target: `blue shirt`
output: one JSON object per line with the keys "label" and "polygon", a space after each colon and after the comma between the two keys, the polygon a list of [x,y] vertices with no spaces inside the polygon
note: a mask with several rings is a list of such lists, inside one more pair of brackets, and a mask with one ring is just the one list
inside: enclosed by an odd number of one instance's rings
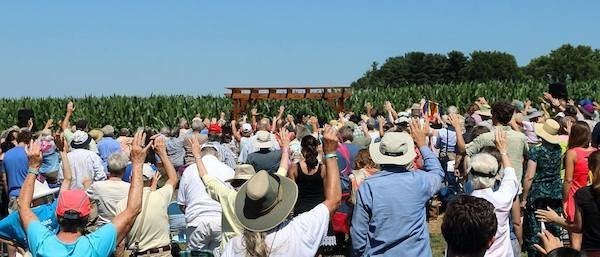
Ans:
{"label": "blue shirt", "polygon": [[109,156],[114,153],[122,151],[121,150],[121,146],[119,142],[111,137],[103,137],[97,145],[98,151],[102,161],[102,162],[106,172],[107,168],[107,161]]}
{"label": "blue shirt", "polygon": [[[28,246],[25,232],[22,227],[20,218],[18,212],[13,212],[0,221],[0,238],[14,241],[24,248]],[[38,206],[32,209],[33,213],[37,216],[41,223],[43,225],[52,233],[56,234],[59,228],[55,212],[57,205],[58,200],[54,200],[53,202],[46,204]]]}
{"label": "blue shirt", "polygon": [[432,256],[429,239],[429,234],[426,219],[426,202],[441,188],[444,172],[440,163],[433,152],[428,147],[421,147],[420,150],[424,160],[424,171],[419,170],[409,171],[402,167],[395,167],[395,169],[380,171],[366,179],[359,188],[353,215],[350,233],[352,240],[352,256],[411,256],[428,257]]}
{"label": "blue shirt", "polygon": [[4,168],[6,173],[8,186],[9,196],[12,197],[18,197],[21,187],[23,184],[28,172],[28,160],[26,152],[24,147],[20,146],[16,146],[5,153],[3,163]]}
{"label": "blue shirt", "polygon": [[452,126],[447,128],[443,128],[439,130],[438,129],[437,140],[435,146],[435,148],[439,149],[441,151],[445,151],[447,146],[447,152],[450,153],[454,153],[456,148],[457,143],[457,139],[455,130]]}
{"label": "blue shirt", "polygon": [[27,236],[29,243],[29,249],[33,256],[45,257],[46,256],[92,256],[103,257],[108,256],[114,252],[116,247],[117,235],[116,227],[112,223],[108,223],[98,229],[94,232],[80,237],[73,243],[65,243],[60,241],[55,234],[49,230],[38,221],[35,221],[30,223],[27,229]]}

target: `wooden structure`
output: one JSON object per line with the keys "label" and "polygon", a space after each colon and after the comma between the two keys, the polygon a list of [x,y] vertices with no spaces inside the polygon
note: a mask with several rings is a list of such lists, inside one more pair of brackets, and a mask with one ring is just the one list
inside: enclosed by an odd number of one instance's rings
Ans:
{"label": "wooden structure", "polygon": [[233,117],[238,118],[240,114],[246,112],[249,104],[253,103],[260,100],[326,100],[329,104],[336,112],[340,112],[344,110],[344,102],[349,99],[352,94],[352,90],[351,87],[343,86],[338,86],[328,87],[320,86],[318,87],[272,87],[250,88],[227,88],[232,92],[225,94],[227,98],[231,98],[233,102]]}

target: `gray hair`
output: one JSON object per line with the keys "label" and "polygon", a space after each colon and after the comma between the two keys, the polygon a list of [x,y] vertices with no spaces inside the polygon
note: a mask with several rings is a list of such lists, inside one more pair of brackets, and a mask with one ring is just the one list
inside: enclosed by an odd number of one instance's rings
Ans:
{"label": "gray hair", "polygon": [[470,173],[474,190],[490,188],[494,186],[500,174],[499,169],[500,166],[497,159],[493,155],[486,153],[480,153],[471,157],[470,164],[471,170],[475,171],[479,173],[488,174],[496,174],[496,177],[486,177],[480,176]]}
{"label": "gray hair", "polygon": [[114,137],[114,133],[115,131],[114,127],[110,125],[105,125],[101,130],[103,133],[104,137]]}
{"label": "gray hair", "polygon": [[109,173],[114,171],[119,172],[124,170],[127,165],[129,161],[129,159],[127,155],[122,152],[117,152],[110,155],[107,160]]}
{"label": "gray hair", "polygon": [[201,119],[197,118],[192,119],[191,128],[195,131],[201,131],[205,126]]}
{"label": "gray hair", "polygon": [[167,127],[162,127],[160,130],[160,134],[162,134],[168,137],[172,136],[171,133],[171,129]]}

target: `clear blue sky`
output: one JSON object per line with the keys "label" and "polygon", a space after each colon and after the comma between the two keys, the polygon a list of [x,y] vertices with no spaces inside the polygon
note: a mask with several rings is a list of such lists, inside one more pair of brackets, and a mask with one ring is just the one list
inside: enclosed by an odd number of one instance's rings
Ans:
{"label": "clear blue sky", "polygon": [[386,58],[414,50],[445,53],[454,49],[469,52],[480,49],[506,51],[515,55],[520,65],[526,65],[531,58],[547,53],[565,43],[590,45],[600,49],[600,1],[287,1],[95,1],[17,1],[0,3],[0,95],[4,97],[35,96],[70,96],[123,94],[132,95],[165,94],[222,94],[226,86],[309,85],[346,85],[358,78],[375,61],[382,63]]}

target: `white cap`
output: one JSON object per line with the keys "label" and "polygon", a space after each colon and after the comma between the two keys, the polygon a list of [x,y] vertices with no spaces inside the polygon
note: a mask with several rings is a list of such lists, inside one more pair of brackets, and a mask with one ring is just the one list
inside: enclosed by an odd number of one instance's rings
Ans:
{"label": "white cap", "polygon": [[143,172],[142,170],[143,180],[146,181],[150,180],[153,178],[157,171],[158,171],[156,166],[152,164],[148,163],[144,163],[143,166]]}

